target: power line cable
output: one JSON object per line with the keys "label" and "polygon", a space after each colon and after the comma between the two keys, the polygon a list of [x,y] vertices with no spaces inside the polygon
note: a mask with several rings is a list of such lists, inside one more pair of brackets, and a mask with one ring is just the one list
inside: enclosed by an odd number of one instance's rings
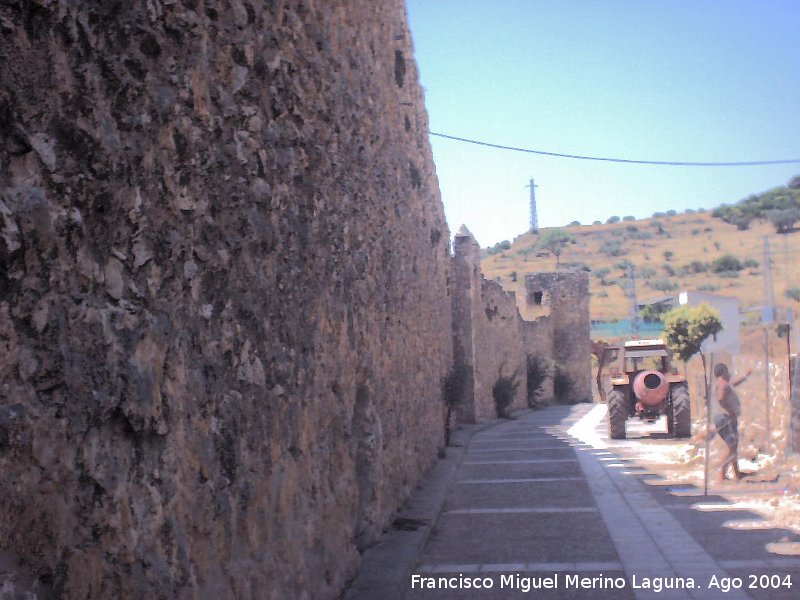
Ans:
{"label": "power line cable", "polygon": [[655,161],[591,156],[561,153],[515,147],[497,144],[429,131],[429,135],[447,139],[492,148],[554,157],[585,160],[635,164],[671,166],[723,167],[750,166],[756,166],[800,163],[800,159],[789,159],[758,161],[724,162],[697,162],[675,161]]}

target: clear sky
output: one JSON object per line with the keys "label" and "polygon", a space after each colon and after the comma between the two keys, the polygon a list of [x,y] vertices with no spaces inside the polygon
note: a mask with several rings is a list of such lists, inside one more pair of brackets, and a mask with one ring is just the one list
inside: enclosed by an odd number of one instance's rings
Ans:
{"label": "clear sky", "polygon": [[[564,153],[647,160],[710,162],[800,159],[800,0],[406,0],[421,82],[424,87],[431,131],[504,145]],[[564,226],[574,220],[586,224],[612,216],[646,218],[658,211],[710,208],[783,184],[800,172],[800,165],[713,168],[629,165],[545,157],[498,150],[431,137],[443,203],[452,233],[464,222],[484,247],[526,232],[529,224],[529,178],[535,178],[540,227]]]}

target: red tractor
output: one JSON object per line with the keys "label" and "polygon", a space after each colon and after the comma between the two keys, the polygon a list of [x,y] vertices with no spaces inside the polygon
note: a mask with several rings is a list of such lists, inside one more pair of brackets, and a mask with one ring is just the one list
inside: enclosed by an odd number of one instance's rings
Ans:
{"label": "red tractor", "polygon": [[691,436],[691,410],[688,386],[684,378],[670,364],[671,354],[662,339],[627,341],[620,347],[607,347],[604,363],[610,366],[610,377],[613,388],[608,397],[609,434],[612,439],[624,439],[626,435],[626,421],[629,417],[636,416],[645,421],[652,422],[662,415],[666,416],[668,434],[681,438]]}

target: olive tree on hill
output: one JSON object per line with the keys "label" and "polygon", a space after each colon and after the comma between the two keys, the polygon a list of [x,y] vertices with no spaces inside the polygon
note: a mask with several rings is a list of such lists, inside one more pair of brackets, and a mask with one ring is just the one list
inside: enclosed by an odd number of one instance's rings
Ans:
{"label": "olive tree on hill", "polygon": [[557,263],[560,266],[560,257],[566,244],[572,241],[573,237],[566,231],[560,228],[547,229],[542,235],[537,242],[537,248],[544,250],[556,257]]}

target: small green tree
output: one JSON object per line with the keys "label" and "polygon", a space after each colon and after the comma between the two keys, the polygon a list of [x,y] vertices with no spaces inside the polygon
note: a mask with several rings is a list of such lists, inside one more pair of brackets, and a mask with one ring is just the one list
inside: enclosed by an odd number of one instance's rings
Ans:
{"label": "small green tree", "polygon": [[492,391],[493,398],[495,402],[496,412],[498,418],[510,418],[509,408],[513,403],[520,382],[516,381],[516,373],[507,376],[502,374],[502,365],[498,374],[498,378],[493,386]]}
{"label": "small green tree", "polygon": [[645,323],[653,323],[660,322],[663,316],[669,309],[663,304],[649,304],[644,306],[639,309],[639,315]]}
{"label": "small green tree", "polygon": [[750,225],[753,220],[753,215],[739,212],[733,214],[730,218],[729,222],[737,227],[737,230],[743,231],[749,229]]}
{"label": "small green tree", "polygon": [[626,249],[622,245],[620,241],[614,240],[605,240],[598,251],[609,256],[621,256],[627,253]]}
{"label": "small green tree", "polygon": [[767,216],[776,228],[776,233],[788,233],[792,231],[796,222],[800,221],[800,208],[794,207],[789,207],[791,208],[779,209],[768,211]]}
{"label": "small green tree", "polygon": [[547,229],[542,235],[537,242],[537,248],[544,250],[556,257],[558,266],[560,264],[560,257],[564,248],[573,238],[568,232],[560,228]]}
{"label": "small green tree", "polygon": [[530,408],[541,408],[545,404],[539,400],[543,390],[543,385],[546,380],[551,374],[551,366],[546,358],[540,355],[527,355],[527,403]]}
{"label": "small green tree", "polygon": [[685,270],[690,273],[698,274],[707,272],[710,266],[709,264],[701,261],[696,260],[686,265]]}
{"label": "small green tree", "polygon": [[742,262],[742,266],[745,268],[758,268],[760,263],[756,260],[751,258],[748,258],[743,261]]}
{"label": "small green tree", "polygon": [[512,246],[511,242],[507,240],[502,241],[497,243],[493,246],[487,248],[486,253],[490,255],[494,255],[510,249]]}
{"label": "small green tree", "polygon": [[719,273],[729,271],[739,271],[744,268],[740,260],[733,255],[728,253],[714,260],[711,264],[711,270],[716,273]]}
{"label": "small green tree", "polygon": [[673,291],[679,288],[679,284],[668,279],[663,278],[661,279],[655,280],[647,283],[649,286],[658,291],[664,292],[668,292]]}
{"label": "small green tree", "polygon": [[611,273],[611,269],[608,267],[602,267],[596,270],[592,273],[600,280],[600,284],[604,286],[609,285],[609,283],[605,278]]}
{"label": "small green tree", "polygon": [[634,263],[627,259],[624,259],[615,263],[614,264],[614,268],[623,271],[623,273],[626,277],[629,274],[631,269],[635,269]]}
{"label": "small green tree", "polygon": [[639,278],[645,279],[649,279],[657,275],[657,270],[654,268],[645,266],[639,269],[638,274]]}
{"label": "small green tree", "polygon": [[663,319],[666,342],[680,360],[687,363],[690,358],[699,353],[703,366],[706,395],[708,392],[708,383],[706,359],[702,349],[702,344],[710,337],[716,338],[716,334],[723,330],[720,312],[705,303],[695,306],[681,306],[674,309],[665,314]]}

